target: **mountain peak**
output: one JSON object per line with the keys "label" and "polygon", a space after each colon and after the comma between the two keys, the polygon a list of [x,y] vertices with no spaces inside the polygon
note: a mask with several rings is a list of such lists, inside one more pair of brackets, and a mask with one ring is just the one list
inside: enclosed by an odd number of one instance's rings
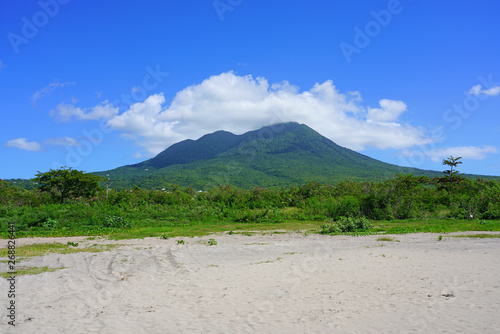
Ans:
{"label": "mountain peak", "polygon": [[121,167],[111,171],[99,173],[109,173],[111,178],[121,184],[141,181],[142,186],[165,182],[202,189],[221,184],[232,184],[240,187],[297,185],[312,181],[332,183],[347,179],[376,181],[387,178],[398,173],[411,173],[417,175],[441,175],[436,172],[396,166],[379,161],[338,145],[306,125],[295,122],[289,122],[270,125],[239,135],[221,130],[203,136],[196,140],[184,140],[169,147],[155,157],[135,165]]}
{"label": "mountain peak", "polygon": [[188,139],[172,145],[153,158],[138,164],[131,166],[134,167],[153,167],[158,169],[172,165],[189,163],[201,160],[209,159],[226,150],[238,144],[238,136],[226,131],[220,130],[213,133],[205,135],[196,140]]}
{"label": "mountain peak", "polygon": [[133,167],[144,167],[163,168],[171,165],[191,163],[200,160],[210,159],[230,149],[249,141],[264,138],[269,139],[278,134],[286,132],[297,132],[305,127],[310,130],[315,131],[304,125],[294,122],[286,122],[263,127],[260,129],[247,132],[241,135],[236,135],[223,129],[203,136],[196,140],[188,139],[172,145],[152,159],[130,166]]}

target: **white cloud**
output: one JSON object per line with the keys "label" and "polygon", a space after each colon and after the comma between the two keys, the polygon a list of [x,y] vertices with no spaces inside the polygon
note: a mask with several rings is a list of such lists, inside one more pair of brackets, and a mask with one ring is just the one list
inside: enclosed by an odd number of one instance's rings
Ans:
{"label": "white cloud", "polygon": [[134,152],[133,156],[138,159],[145,158],[145,157],[142,153],[138,152]]}
{"label": "white cloud", "polygon": [[176,94],[170,105],[165,105],[165,97],[161,94],[150,95],[145,101],[134,104],[126,111],[109,119],[108,124],[111,128],[121,131],[122,135],[130,139],[140,140],[139,144],[145,149],[145,154],[150,156],[158,153],[174,143],[187,138],[196,139],[202,135],[223,129],[238,134],[264,126],[281,122],[294,121],[306,124],[340,145],[357,150],[372,147],[383,149],[392,148],[401,149],[430,142],[423,130],[397,121],[398,117],[407,109],[404,102],[384,99],[380,100],[380,109],[361,106],[362,101],[360,92],[341,93],[330,80],[316,84],[308,90],[299,93],[299,88],[287,82],[277,83],[270,85],[265,78],[248,76],[237,76],[232,71],[208,78],[199,84],[190,86]]}
{"label": "white cloud", "polygon": [[75,138],[69,137],[54,137],[46,140],[45,139],[45,144],[49,145],[60,146],[79,146],[80,144]]}
{"label": "white cloud", "polygon": [[114,107],[107,101],[105,101],[92,108],[87,108],[83,109],[70,104],[61,103],[54,109],[50,111],[50,116],[55,117],[56,121],[65,122],[70,121],[73,117],[79,120],[91,120],[108,119],[118,114],[118,107]]}
{"label": "white cloud", "polygon": [[459,157],[459,156],[464,159],[481,160],[486,158],[488,154],[493,154],[498,152],[497,147],[488,145],[483,147],[467,146],[463,146],[443,148],[438,148],[430,150],[424,151],[413,151],[405,150],[401,153],[406,156],[413,156],[416,152],[419,154],[423,154],[429,157],[432,161],[437,162],[441,161],[441,160],[450,156]]}
{"label": "white cloud", "polygon": [[77,84],[74,82],[62,82],[62,83],[56,80],[40,90],[34,93],[31,98],[33,106],[34,105],[36,105],[37,101],[45,95],[49,94],[57,88],[61,87],[62,88],[66,86],[71,86]]}
{"label": "white cloud", "polygon": [[465,94],[469,95],[476,95],[474,96],[482,95],[495,96],[499,94],[500,94],[500,86],[495,86],[491,87],[488,89],[482,89],[482,85],[479,84],[474,86]]}
{"label": "white cloud", "polygon": [[[147,150],[147,156],[158,153],[177,141],[188,138],[172,130],[177,123],[174,121],[170,122],[161,120],[165,117],[165,111],[162,111],[162,106],[165,102],[165,97],[161,94],[156,94],[150,96],[143,102],[133,104],[128,111],[114,117],[108,121],[108,126],[116,130],[120,130],[125,138],[135,140],[139,138],[145,138],[142,144]],[[135,153],[136,158],[143,157],[143,153]]]}
{"label": "white cloud", "polygon": [[379,101],[381,108],[368,108],[367,121],[384,122],[392,122],[396,121],[400,114],[406,111],[407,106],[404,102],[385,99]]}
{"label": "white cloud", "polygon": [[22,150],[31,151],[42,151],[42,147],[39,143],[35,142],[28,142],[26,138],[18,138],[8,141],[5,145],[6,147],[10,147],[17,148]]}

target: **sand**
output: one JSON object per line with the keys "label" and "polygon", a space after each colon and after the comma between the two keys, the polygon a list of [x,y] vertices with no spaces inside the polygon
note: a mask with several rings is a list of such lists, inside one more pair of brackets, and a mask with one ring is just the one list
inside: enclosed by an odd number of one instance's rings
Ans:
{"label": "sand", "polygon": [[[413,234],[392,236],[398,241],[387,242],[377,241],[378,236],[359,237],[308,235],[294,233],[258,235],[252,236],[219,234],[200,238],[181,238],[187,243],[179,246],[176,238],[166,240],[155,238],[114,241],[102,239],[86,241],[84,237],[17,239],[17,246],[30,243],[75,241],[83,247],[87,244],[121,244],[114,250],[98,253],[54,254],[25,261],[20,265],[59,267],[67,268],[36,275],[19,276],[16,283],[16,328],[7,324],[8,282],[3,278],[0,285],[1,333],[352,333],[498,333],[500,329],[500,239],[454,238],[446,236],[439,242],[436,234]],[[217,245],[207,246],[208,238],[216,239]],[[5,247],[8,240],[2,240],[0,246]],[[4,263],[1,271],[7,271]]]}

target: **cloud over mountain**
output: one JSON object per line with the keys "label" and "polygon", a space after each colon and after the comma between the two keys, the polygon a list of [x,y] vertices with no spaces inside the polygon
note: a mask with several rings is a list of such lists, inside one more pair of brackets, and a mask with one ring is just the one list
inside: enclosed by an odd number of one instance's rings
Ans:
{"label": "cloud over mountain", "polygon": [[[382,149],[392,148],[401,149],[428,142],[429,138],[425,135],[424,130],[399,121],[399,116],[406,111],[406,103],[382,98],[378,107],[363,106],[360,92],[340,92],[331,80],[316,84],[308,90],[303,91],[288,82],[270,84],[264,77],[239,76],[230,71],[209,78],[198,84],[192,85],[177,93],[168,106],[163,94],[151,95],[142,102],[133,104],[129,109],[120,114],[108,113],[110,127],[119,131],[127,138],[138,140],[146,155],[154,155],[177,141],[188,138],[195,139],[207,133],[222,129],[236,133],[242,133],[263,126],[281,122],[294,121],[306,124],[340,145],[356,150],[360,150],[370,147]],[[58,111],[60,118],[75,116],[81,119],[89,119],[95,109],[86,113],[77,108],[68,112],[61,106]]]}

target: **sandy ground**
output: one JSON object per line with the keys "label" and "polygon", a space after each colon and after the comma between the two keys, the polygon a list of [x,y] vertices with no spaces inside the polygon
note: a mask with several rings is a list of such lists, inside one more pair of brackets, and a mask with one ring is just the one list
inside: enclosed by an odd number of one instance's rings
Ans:
{"label": "sandy ground", "polygon": [[[25,261],[20,265],[67,267],[50,273],[18,277],[16,284],[16,328],[7,324],[8,282],[2,278],[0,286],[0,333],[355,333],[500,333],[500,239],[444,238],[439,242],[436,234],[414,234],[393,236],[398,241],[386,242],[377,241],[378,236],[355,237],[288,234],[218,235],[200,238],[184,238],[186,245],[177,245],[178,238],[165,240],[154,238],[121,241],[87,240],[83,237],[71,238],[17,239],[17,246],[30,243],[77,241],[81,247],[87,244],[120,243],[121,247],[101,253],[54,254]],[[208,238],[216,238],[218,245],[207,246]],[[7,240],[1,240],[0,246],[5,247]],[[2,262],[2,271],[6,271],[6,264]]]}

